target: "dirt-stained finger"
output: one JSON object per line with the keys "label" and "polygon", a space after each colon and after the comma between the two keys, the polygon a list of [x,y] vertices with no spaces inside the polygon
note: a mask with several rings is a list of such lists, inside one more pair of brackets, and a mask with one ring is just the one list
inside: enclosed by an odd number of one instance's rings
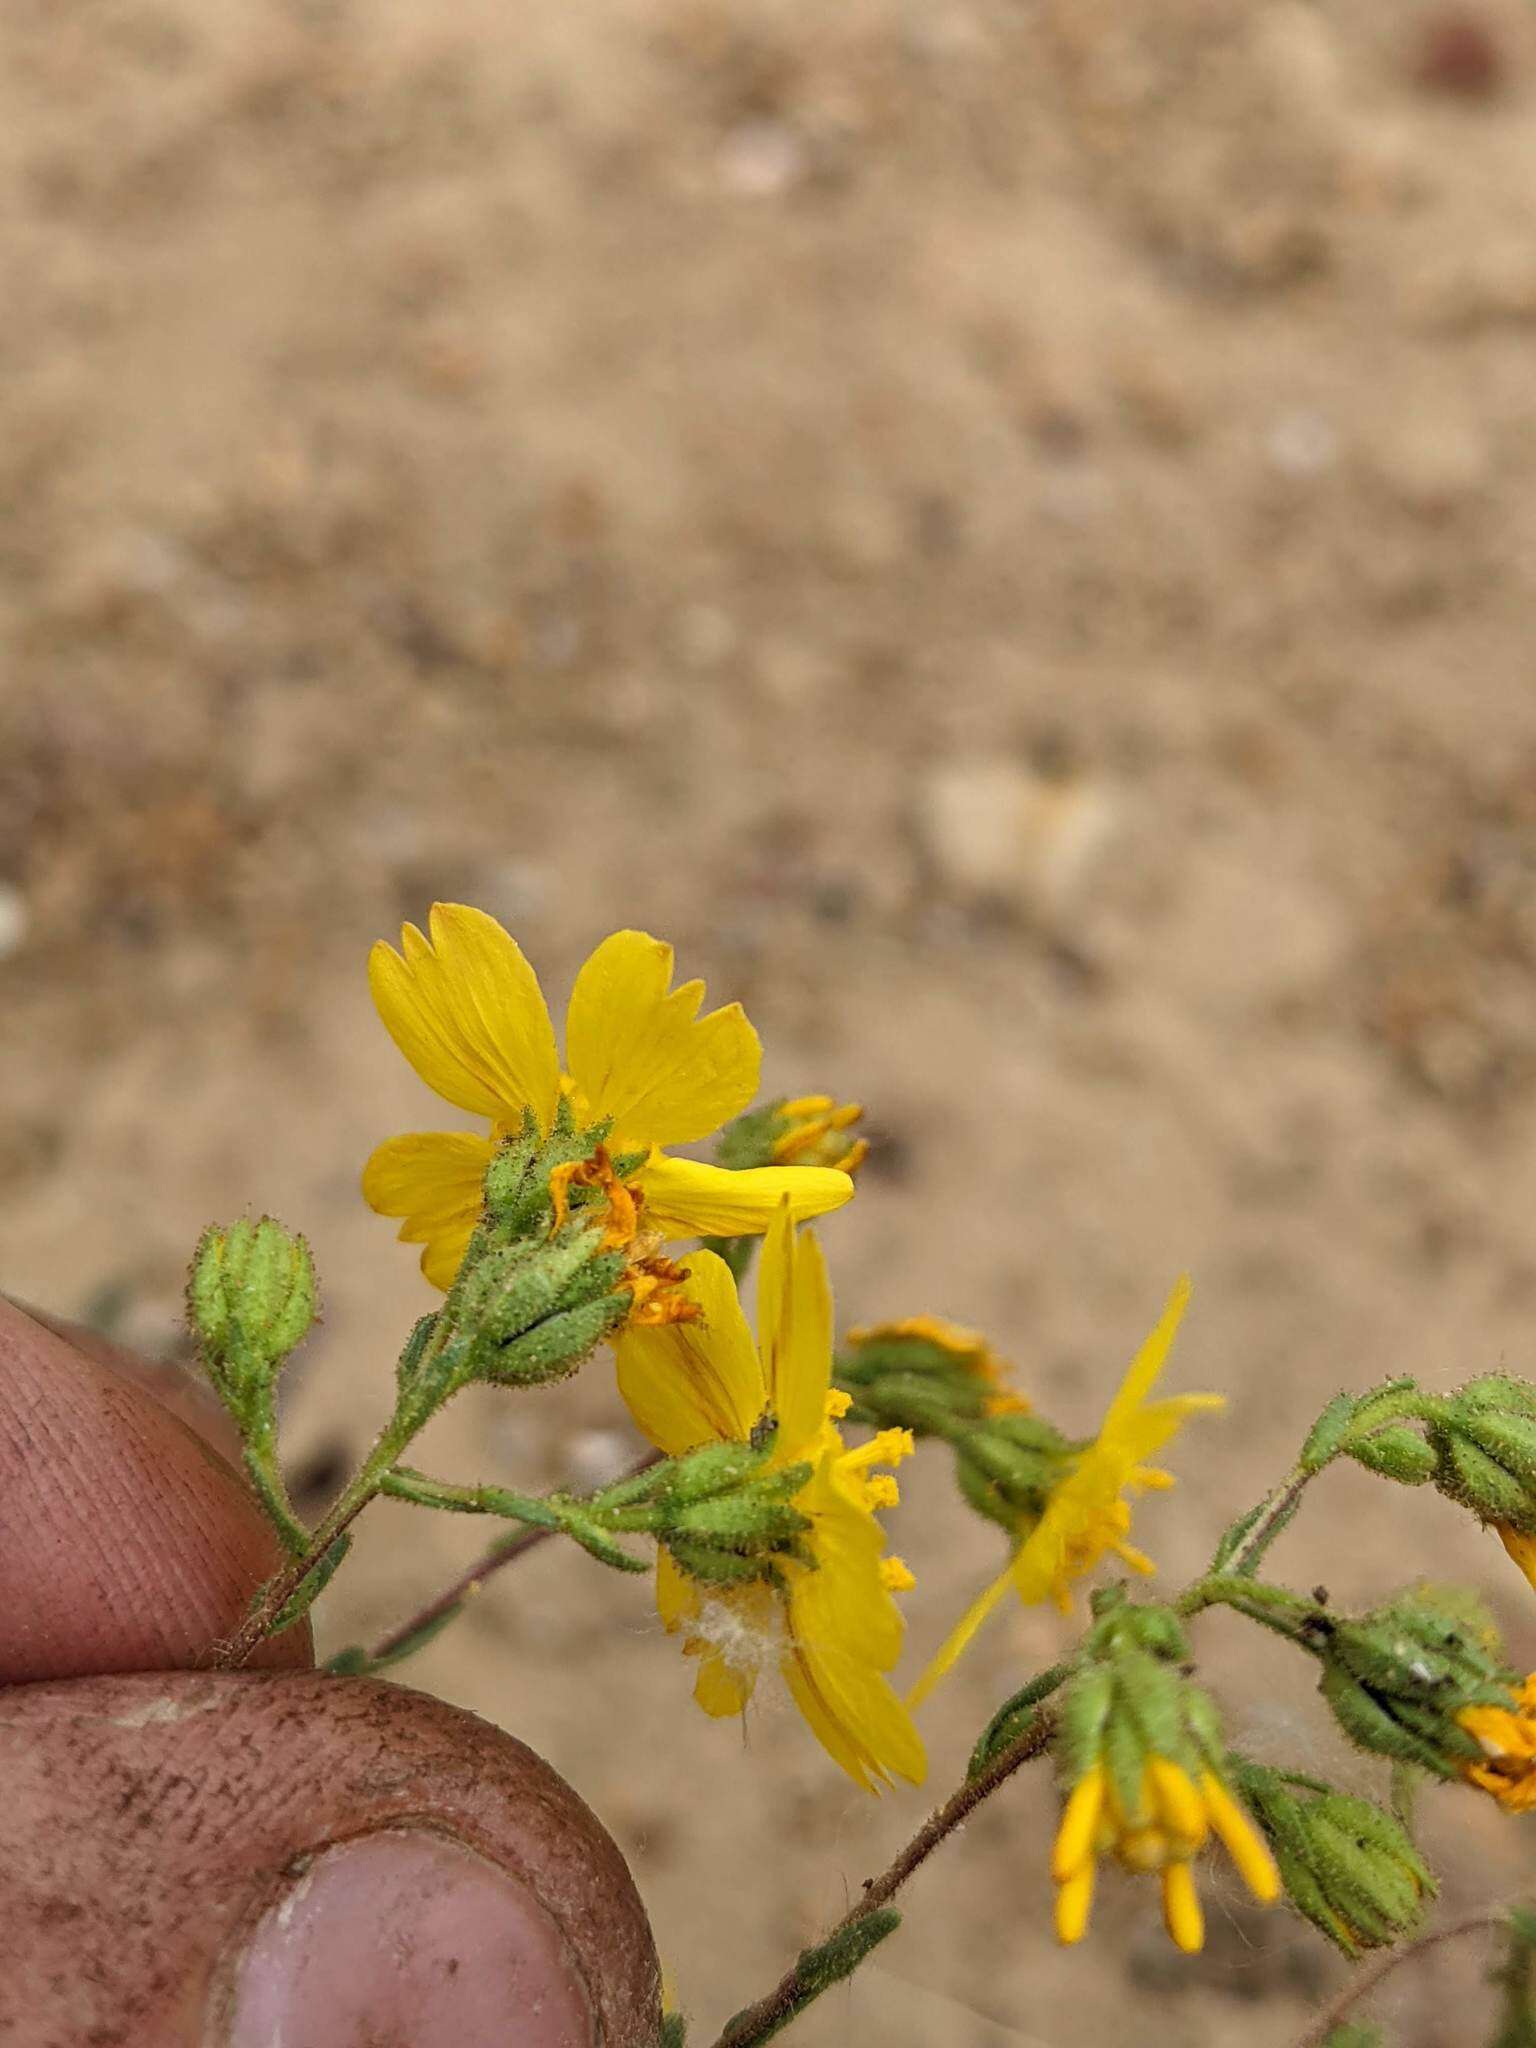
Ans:
{"label": "dirt-stained finger", "polygon": [[9,1964],[0,1975],[0,2034],[11,2048],[270,2048],[439,2048],[650,2048],[659,2026],[658,1967],[644,1912],[618,1848],[570,1787],[526,1748],[473,1716],[396,1686],[308,1674],[143,1675],[16,1688],[0,1697],[0,1907]]}

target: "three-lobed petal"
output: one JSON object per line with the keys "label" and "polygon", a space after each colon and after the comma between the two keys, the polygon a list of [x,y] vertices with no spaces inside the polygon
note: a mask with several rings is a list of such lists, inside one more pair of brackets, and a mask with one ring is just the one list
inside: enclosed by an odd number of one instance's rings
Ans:
{"label": "three-lobed petal", "polygon": [[594,1118],[613,1118],[613,1148],[625,1150],[684,1144],[707,1138],[749,1105],[757,1090],[762,1055],[759,1037],[737,1002],[698,1017],[705,983],[695,979],[669,992],[674,964],[673,947],[645,933],[628,929],[612,934],[593,951],[577,975],[567,1011],[566,1068],[582,1103]]}
{"label": "three-lobed petal", "polygon": [[382,1022],[420,1078],[439,1095],[463,1110],[517,1126],[525,1105],[533,1109],[544,1131],[552,1124],[560,1088],[559,1062],[549,1014],[534,971],[510,935],[488,914],[463,904],[435,904],[429,916],[429,937],[406,923],[400,953],[381,940],[373,947],[369,962],[370,987]]}

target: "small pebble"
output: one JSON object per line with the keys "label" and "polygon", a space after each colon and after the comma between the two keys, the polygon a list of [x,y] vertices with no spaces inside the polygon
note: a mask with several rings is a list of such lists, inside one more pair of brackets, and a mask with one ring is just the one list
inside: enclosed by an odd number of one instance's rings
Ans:
{"label": "small pebble", "polygon": [[0,882],[0,960],[7,959],[19,951],[27,938],[31,923],[29,910],[21,891],[12,884]]}

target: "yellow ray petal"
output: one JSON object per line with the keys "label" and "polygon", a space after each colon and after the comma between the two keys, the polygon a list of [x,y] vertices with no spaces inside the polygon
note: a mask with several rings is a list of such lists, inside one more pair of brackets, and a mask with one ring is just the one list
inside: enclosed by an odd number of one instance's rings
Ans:
{"label": "yellow ray petal", "polygon": [[493,1148],[490,1140],[470,1133],[412,1133],[390,1139],[374,1150],[361,1176],[363,1196],[378,1213],[403,1219],[398,1235],[402,1241],[423,1244],[422,1272],[433,1285],[446,1290],[456,1275],[481,1209],[483,1181]]}
{"label": "yellow ray petal", "polygon": [[809,1167],[771,1167],[734,1170],[655,1153],[636,1177],[646,1199],[644,1224],[669,1239],[760,1234],[769,1227],[783,1198],[788,1197],[792,1221],[799,1223],[842,1207],[853,1195],[854,1182],[838,1169]]}
{"label": "yellow ray petal", "polygon": [[770,1404],[779,1421],[778,1461],[792,1461],[821,1434],[830,1382],[833,1327],[833,1305],[824,1259],[812,1232],[797,1233],[785,1197],[765,1238],[758,1284],[758,1333]]}
{"label": "yellow ray petal", "polygon": [[1203,1916],[1190,1863],[1176,1859],[1163,1867],[1162,1882],[1165,1924],[1170,1936],[1181,1951],[1188,1954],[1198,1953],[1203,1946],[1204,1930]]}
{"label": "yellow ray petal", "polygon": [[797,1637],[808,1645],[835,1646],[878,1671],[889,1671],[900,1657],[905,1631],[904,1619],[885,1570],[885,1532],[856,1483],[849,1485],[842,1470],[846,1458],[833,1438],[821,1448],[811,1479],[794,1497],[794,1507],[812,1524],[807,1541],[816,1561],[816,1569],[795,1571],[788,1586]]}
{"label": "yellow ray petal", "polygon": [[1150,1781],[1154,1802],[1160,1813],[1165,1832],[1176,1839],[1186,1854],[1192,1854],[1202,1846],[1208,1833],[1208,1806],[1183,1768],[1164,1757],[1153,1755],[1147,1759],[1145,1775]]}
{"label": "yellow ray petal", "polygon": [[656,1597],[659,1618],[669,1633],[674,1632],[697,1616],[701,1603],[697,1584],[683,1573],[665,1548],[657,1548]]}
{"label": "yellow ray petal", "polygon": [[905,1707],[883,1675],[831,1645],[802,1643],[797,1639],[782,1663],[784,1677],[800,1711],[828,1754],[863,1788],[877,1792],[896,1775],[914,1784],[923,1783],[927,1769],[925,1748]]}
{"label": "yellow ray petal", "polygon": [[1096,1763],[1079,1779],[1066,1802],[1053,1847],[1051,1869],[1053,1880],[1063,1886],[1087,1863],[1092,1861],[1095,1838],[1105,1799],[1106,1777],[1104,1765]]}
{"label": "yellow ray petal", "polygon": [[694,1689],[694,1697],[699,1706],[712,1717],[723,1718],[741,1714],[749,1703],[755,1688],[755,1674],[742,1672],[730,1665],[717,1651],[709,1650],[703,1653]]}
{"label": "yellow ray petal", "polygon": [[1108,1436],[1116,1433],[1145,1400],[1164,1365],[1191,1293],[1191,1283],[1188,1274],[1180,1276],[1169,1295],[1158,1321],[1135,1355],[1106,1416],[1102,1434]]}
{"label": "yellow ray petal", "polygon": [[705,1250],[689,1254],[684,1294],[702,1309],[702,1321],[626,1328],[616,1344],[619,1390],[639,1427],[656,1447],[673,1456],[711,1441],[747,1441],[767,1402],[767,1391],[758,1354],[738,1299],[734,1279],[722,1260]]}
{"label": "yellow ray petal", "polygon": [[1064,1945],[1072,1945],[1081,1940],[1086,1931],[1092,1903],[1096,1872],[1091,1858],[1080,1866],[1058,1890],[1055,1909],[1055,1927],[1058,1941]]}
{"label": "yellow ray petal", "polygon": [[558,1059],[548,1012],[532,969],[513,940],[492,917],[465,905],[437,904],[429,915],[430,942],[411,924],[402,929],[403,956],[381,941],[372,950],[369,964],[370,987],[382,1021],[419,1076],[443,1098],[466,1110],[516,1124],[525,1105],[531,1106],[546,1130],[552,1121],[559,1089]]}
{"label": "yellow ray petal", "polygon": [[613,1117],[615,1149],[694,1142],[710,1135],[749,1105],[756,1091],[761,1062],[760,1040],[737,1003],[697,1018],[705,986],[697,979],[668,994],[673,967],[673,948],[643,932],[620,931],[599,944],[579,972],[568,1008],[566,1046],[569,1073],[593,1115]]}
{"label": "yellow ray petal", "polygon": [[1272,1855],[1254,1823],[1214,1773],[1206,1772],[1200,1779],[1200,1793],[1212,1824],[1253,1896],[1262,1903],[1272,1903],[1280,1896],[1281,1884]]}
{"label": "yellow ray petal", "polygon": [[1013,1563],[1008,1566],[975,1600],[945,1641],[907,1697],[907,1705],[914,1710],[922,1704],[957,1661],[977,1632],[1007,1592],[1013,1581]]}

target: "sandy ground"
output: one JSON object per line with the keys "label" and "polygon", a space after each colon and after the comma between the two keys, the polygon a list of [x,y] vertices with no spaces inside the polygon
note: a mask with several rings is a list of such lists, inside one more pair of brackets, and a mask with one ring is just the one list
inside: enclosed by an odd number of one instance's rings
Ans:
{"label": "sandy ground", "polygon": [[[1338,1385],[1529,1363],[1536,1296],[1536,702],[1529,641],[1536,474],[1536,19],[1512,0],[1460,17],[1414,3],[1056,0],[573,0],[561,8],[207,0],[13,0],[0,13],[0,502],[0,1282],[166,1348],[188,1245],[208,1217],[269,1207],[313,1237],[329,1303],[288,1408],[294,1466],[316,1498],[382,1412],[392,1355],[427,1291],[355,1187],[372,1143],[437,1117],[368,1009],[365,948],[439,895],[479,901],[514,927],[556,990],[606,929],[648,925],[760,1024],[772,1086],[859,1094],[885,1137],[856,1204],[827,1233],[846,1319],[937,1309],[985,1326],[1050,1413],[1086,1429],[1178,1269],[1198,1280],[1175,1378],[1229,1391],[1232,1409],[1179,1447],[1180,1492],[1148,1506],[1140,1531],[1175,1581],[1278,1469]],[[707,1725],[639,1587],[547,1547],[418,1661],[416,1681],[516,1729],[574,1779],[626,1848],[701,2033],[755,1992],[914,1824],[921,1802],[854,1795],[785,1709]],[[1251,1914],[1218,1870],[1208,1954],[1173,1960],[1144,1889],[1110,1887],[1091,1946],[1063,1957],[1048,1940],[1043,1779],[994,1804],[913,1892],[909,1927],[795,2038],[905,2048],[1039,2048],[1118,2038],[1282,2048],[1339,1968],[1305,1928]],[[1529,1596],[1493,1547],[1439,1503],[1338,1476],[1279,1556],[1297,1580],[1365,1601],[1419,1568],[1493,1583],[1519,1656],[1536,1648]],[[596,1478],[629,1449],[601,1363],[572,1388],[520,1402],[467,1398],[430,1447],[437,1469],[537,1483]],[[328,1646],[377,1634],[471,1555],[475,1531],[382,1507],[322,1619]],[[913,1653],[925,1653],[997,1558],[934,1459],[907,1484]],[[1324,1754],[1304,1674],[1218,1620],[1200,1638],[1238,1739],[1279,1760]],[[954,1774],[989,1707],[1061,1640],[1055,1619],[999,1622],[930,1716],[937,1784]],[[1428,1802],[1455,1912],[1520,1884],[1532,1839],[1465,1793]],[[1387,2001],[1407,2048],[1464,2042],[1474,1963],[1447,1953]]]}

